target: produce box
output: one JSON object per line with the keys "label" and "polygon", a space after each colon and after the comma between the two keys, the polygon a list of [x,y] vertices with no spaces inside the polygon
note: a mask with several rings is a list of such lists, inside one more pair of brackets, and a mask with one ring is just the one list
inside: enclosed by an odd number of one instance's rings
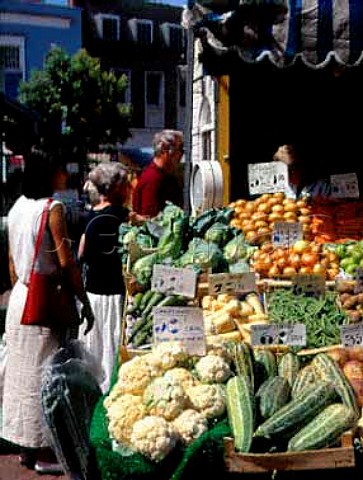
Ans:
{"label": "produce box", "polygon": [[287,452],[263,454],[247,453],[240,453],[235,450],[233,438],[228,437],[224,438],[224,457],[226,470],[231,473],[262,473],[278,471],[324,470],[355,467],[355,459],[353,441],[355,432],[348,431],[342,435],[340,447],[329,448],[323,449],[298,452]]}

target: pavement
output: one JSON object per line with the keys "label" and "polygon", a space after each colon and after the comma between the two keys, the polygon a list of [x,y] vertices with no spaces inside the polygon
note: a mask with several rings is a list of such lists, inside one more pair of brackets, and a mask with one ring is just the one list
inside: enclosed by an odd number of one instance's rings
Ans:
{"label": "pavement", "polygon": [[68,480],[71,478],[67,475],[52,475],[38,474],[35,470],[30,470],[23,466],[19,462],[18,455],[14,454],[0,454],[0,480]]}

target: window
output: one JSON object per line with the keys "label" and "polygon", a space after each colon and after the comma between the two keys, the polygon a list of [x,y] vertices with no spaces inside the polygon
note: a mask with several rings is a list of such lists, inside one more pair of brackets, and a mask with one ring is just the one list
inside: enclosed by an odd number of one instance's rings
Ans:
{"label": "window", "polygon": [[113,70],[116,76],[119,78],[123,75],[127,78],[127,84],[126,88],[123,92],[123,96],[121,99],[121,103],[128,104],[132,103],[131,102],[131,70],[124,70],[115,68]]}
{"label": "window", "polygon": [[163,34],[164,41],[166,46],[180,52],[184,49],[185,45],[185,38],[184,29],[179,25],[169,23],[165,23],[161,25],[161,29]]}
{"label": "window", "polygon": [[162,72],[145,72],[145,127],[164,127],[164,77]]}
{"label": "window", "polygon": [[0,36],[0,68],[3,72],[3,80],[5,93],[10,97],[16,99],[18,94],[18,87],[21,80],[25,79],[24,38],[16,36]]}
{"label": "window", "polygon": [[132,37],[134,41],[143,46],[151,45],[153,42],[153,23],[151,20],[137,19],[129,19],[129,25],[131,32]]}
{"label": "window", "polygon": [[116,15],[106,14],[96,14],[95,18],[97,30],[101,38],[107,41],[118,41],[120,38],[120,17]]}
{"label": "window", "polygon": [[212,120],[212,116],[210,104],[208,99],[205,97],[202,104],[200,121],[201,129],[201,160],[213,160],[212,155],[212,133],[213,127]]}

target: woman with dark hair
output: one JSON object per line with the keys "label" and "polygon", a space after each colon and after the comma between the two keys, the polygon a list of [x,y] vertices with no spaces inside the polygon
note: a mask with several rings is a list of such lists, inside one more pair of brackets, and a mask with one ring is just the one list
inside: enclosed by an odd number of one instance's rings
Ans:
{"label": "woman with dark hair", "polygon": [[[58,472],[59,468],[49,443],[49,436],[43,416],[41,401],[41,382],[42,370],[49,360],[53,356],[69,333],[67,328],[59,325],[50,327],[22,325],[21,320],[28,290],[27,285],[32,267],[35,245],[43,209],[52,193],[54,176],[58,168],[57,163],[41,152],[33,150],[26,159],[23,183],[23,195],[19,197],[8,214],[9,262],[12,287],[6,318],[5,335],[8,352],[4,384],[2,437],[23,448],[21,463],[42,473]],[[91,330],[94,320],[93,313],[83,286],[80,272],[74,261],[69,244],[65,219],[64,205],[55,199],[50,205],[48,220],[35,266],[36,270],[45,274],[55,274],[59,268],[82,304],[81,320],[86,319],[87,326],[85,334]]]}
{"label": "woman with dark hair", "polygon": [[127,172],[121,164],[114,162],[101,164],[93,169],[89,174],[89,180],[97,190],[98,202],[89,213],[85,231],[81,238],[79,252],[79,257],[85,267],[85,287],[96,319],[94,328],[86,339],[86,343],[92,355],[99,360],[104,372],[104,378],[101,384],[101,389],[104,393],[109,390],[112,371],[116,354],[120,345],[122,309],[125,288],[122,273],[122,264],[118,250],[119,224],[128,220],[129,211],[125,207],[129,193],[129,185]]}

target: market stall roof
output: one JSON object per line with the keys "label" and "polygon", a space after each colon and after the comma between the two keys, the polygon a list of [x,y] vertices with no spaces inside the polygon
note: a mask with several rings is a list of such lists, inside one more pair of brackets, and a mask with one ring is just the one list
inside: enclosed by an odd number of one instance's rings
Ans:
{"label": "market stall roof", "polygon": [[[195,2],[184,10],[182,23],[186,27],[192,27],[196,36],[200,37],[204,53],[214,54],[222,60],[222,57],[229,57],[234,61],[238,58],[247,63],[261,62],[267,58],[277,67],[286,67],[294,64],[299,58],[307,66],[315,69],[325,67],[334,59],[338,65],[349,67],[360,66],[363,62],[363,0],[285,0],[286,9],[282,14],[281,9],[272,21],[266,21],[263,6],[274,3],[281,6],[284,2],[262,0],[258,2],[243,0]],[[254,3],[259,6],[261,15],[256,14],[252,19],[245,5]],[[227,6],[222,12],[221,5]]]}

